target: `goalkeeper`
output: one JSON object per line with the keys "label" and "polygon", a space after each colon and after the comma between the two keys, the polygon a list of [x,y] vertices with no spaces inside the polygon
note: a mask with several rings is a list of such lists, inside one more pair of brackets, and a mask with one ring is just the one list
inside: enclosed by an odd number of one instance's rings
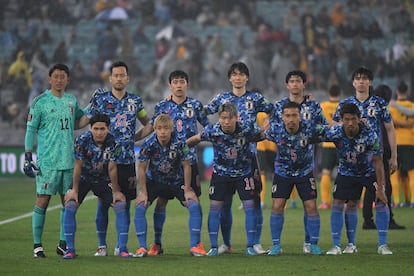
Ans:
{"label": "goalkeeper", "polygon": [[[37,197],[32,216],[32,227],[34,243],[34,257],[44,259],[45,255],[42,243],[42,237],[45,221],[46,211],[52,195],[60,194],[61,198],[62,206],[60,214],[60,241],[56,250],[57,254],[64,255],[66,250],[66,243],[63,228],[64,196],[70,184],[71,184],[74,164],[73,156],[74,146],[74,129],[80,127],[87,125],[87,120],[75,97],[65,91],[67,84],[68,86],[70,76],[68,67],[63,64],[56,64],[50,69],[48,78],[51,88],[45,91],[34,99],[29,111],[25,139],[25,154],[24,173],[30,177],[36,177],[36,189]],[[34,148],[34,141],[37,137],[37,166],[32,159],[32,152]]]}

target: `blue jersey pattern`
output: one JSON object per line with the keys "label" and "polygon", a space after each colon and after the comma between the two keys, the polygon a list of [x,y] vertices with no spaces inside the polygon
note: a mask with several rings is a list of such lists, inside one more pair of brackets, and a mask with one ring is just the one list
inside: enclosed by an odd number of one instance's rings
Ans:
{"label": "blue jersey pattern", "polygon": [[339,163],[338,164],[338,173],[345,176],[362,177],[367,177],[375,174],[375,168],[372,161],[372,156],[382,155],[382,152],[378,137],[374,130],[360,123],[360,131],[357,136],[351,139],[346,136],[341,123],[332,127],[327,131],[326,138],[328,140],[334,142],[337,149]]}
{"label": "blue jersey pattern", "polygon": [[121,150],[114,141],[114,137],[110,134],[107,135],[102,148],[94,142],[91,131],[87,131],[77,137],[75,144],[75,151],[74,156],[76,160],[82,160],[83,162],[81,173],[81,181],[91,183],[103,183],[107,184],[110,180],[108,170],[108,166],[109,162],[115,162]]}
{"label": "blue jersey pattern", "polygon": [[134,137],[136,130],[137,113],[144,109],[142,99],[138,96],[128,93],[122,99],[118,99],[113,95],[111,91],[105,91],[107,92],[96,93],[92,99],[87,114],[88,118],[89,118],[98,113],[107,114],[110,118],[110,131],[114,136],[116,141],[122,148],[122,152],[117,163],[122,164],[135,164],[134,141]]}
{"label": "blue jersey pattern", "polygon": [[[204,107],[207,114],[214,114],[218,112],[219,107],[223,104],[227,102],[233,103],[236,107],[238,111],[239,121],[246,125],[250,125],[254,122],[256,122],[257,114],[260,112],[264,112],[268,114],[272,114],[273,110],[273,104],[268,100],[261,94],[257,92],[247,91],[244,95],[240,96],[235,95],[232,91],[218,94]],[[251,152],[256,153],[256,143],[251,143]]]}
{"label": "blue jersey pattern", "polygon": [[152,133],[149,137],[147,137],[141,147],[138,159],[139,162],[145,162],[149,161],[147,172],[147,178],[163,185],[184,185],[184,176],[182,162],[186,160],[190,160],[189,149],[185,141],[180,141],[176,135],[172,135],[171,140],[168,146],[164,147],[159,143],[156,134]]}
{"label": "blue jersey pattern", "polygon": [[[154,115],[151,120],[151,124],[153,125],[155,118],[159,115],[164,113],[169,115],[173,119],[175,127],[175,132],[177,136],[180,140],[184,141],[189,138],[198,133],[198,129],[197,122],[199,122],[202,126],[206,126],[209,122],[208,118],[203,110],[203,106],[201,102],[193,98],[187,97],[183,103],[179,104],[176,103],[172,100],[163,100],[157,103],[155,107]],[[197,154],[196,147],[190,147],[191,164],[197,164],[198,160]]]}
{"label": "blue jersey pattern", "polygon": [[274,163],[274,169],[275,173],[283,177],[302,177],[311,173],[314,168],[314,162],[313,145],[312,143],[320,141],[325,132],[327,127],[325,125],[315,124],[306,124],[302,122],[297,133],[293,135],[287,132],[282,121],[282,125],[272,124],[269,130],[265,131],[265,138],[276,143],[278,148],[277,154]]}
{"label": "blue jersey pattern", "polygon": [[[327,122],[324,116],[321,108],[319,103],[313,100],[306,99],[301,103],[301,107],[302,123],[307,124],[311,124],[311,123],[323,125],[327,125]],[[291,100],[287,97],[286,97],[274,103],[274,112],[271,118],[271,123],[275,123],[280,126],[283,124],[282,120],[282,116],[283,106]]]}
{"label": "blue jersey pattern", "polygon": [[333,121],[340,122],[340,111],[343,104],[348,103],[352,103],[358,106],[361,113],[361,118],[365,119],[370,127],[374,130],[378,137],[381,137],[381,122],[387,123],[391,122],[391,116],[389,111],[387,102],[383,98],[373,95],[369,96],[364,102],[361,102],[354,96],[344,99],[340,101],[337,109],[333,117]]}
{"label": "blue jersey pattern", "polygon": [[200,135],[202,141],[208,141],[213,144],[214,154],[213,170],[218,176],[239,177],[248,175],[251,173],[252,161],[250,154],[250,143],[255,142],[260,133],[260,129],[257,124],[252,124],[251,127],[242,125],[239,121],[237,123],[235,132],[231,134],[227,134],[223,132],[219,123],[214,123],[216,124],[206,126]]}

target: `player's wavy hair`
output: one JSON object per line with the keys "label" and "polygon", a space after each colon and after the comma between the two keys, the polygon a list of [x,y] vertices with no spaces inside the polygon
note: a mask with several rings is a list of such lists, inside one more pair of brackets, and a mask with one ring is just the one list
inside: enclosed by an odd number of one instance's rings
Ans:
{"label": "player's wavy hair", "polygon": [[340,112],[340,116],[342,119],[344,115],[347,114],[357,115],[360,119],[361,113],[358,107],[358,106],[353,103],[346,103],[342,105]]}
{"label": "player's wavy hair", "polygon": [[172,118],[167,114],[164,113],[157,116],[154,121],[154,128],[155,128],[160,124],[167,124],[168,127],[172,129],[174,128],[174,124]]}
{"label": "player's wavy hair", "polygon": [[298,70],[294,70],[289,72],[288,72],[285,79],[285,82],[288,83],[290,78],[293,76],[297,76],[301,78],[304,84],[305,82],[306,84],[307,78],[306,74],[302,71]]}
{"label": "player's wavy hair", "polygon": [[355,70],[352,74],[351,80],[353,81],[357,76],[366,76],[371,82],[373,79],[373,75],[372,71],[364,67],[359,67],[359,68]]}
{"label": "player's wavy hair", "polygon": [[228,112],[230,118],[237,116],[238,112],[236,107],[233,103],[229,102],[226,102],[219,107],[218,112],[219,116],[222,112]]}
{"label": "player's wavy hair", "polygon": [[230,78],[232,73],[237,69],[240,73],[244,73],[248,78],[249,76],[249,70],[246,64],[242,62],[236,62],[231,65],[228,71],[228,78]]}
{"label": "player's wavy hair", "polygon": [[170,84],[171,84],[172,80],[174,79],[178,79],[182,78],[186,80],[187,84],[189,81],[189,77],[187,73],[181,70],[176,70],[172,72],[171,72],[168,79]]}

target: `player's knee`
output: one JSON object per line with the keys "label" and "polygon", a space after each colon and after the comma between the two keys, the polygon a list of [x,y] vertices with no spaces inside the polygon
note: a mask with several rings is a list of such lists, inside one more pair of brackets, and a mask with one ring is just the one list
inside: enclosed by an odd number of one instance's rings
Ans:
{"label": "player's knee", "polygon": [[65,209],[69,209],[76,210],[78,208],[78,204],[75,201],[72,200],[68,201],[65,205]]}
{"label": "player's knee", "polygon": [[126,210],[126,202],[122,201],[117,201],[114,205],[113,207],[115,211],[116,212],[120,212]]}

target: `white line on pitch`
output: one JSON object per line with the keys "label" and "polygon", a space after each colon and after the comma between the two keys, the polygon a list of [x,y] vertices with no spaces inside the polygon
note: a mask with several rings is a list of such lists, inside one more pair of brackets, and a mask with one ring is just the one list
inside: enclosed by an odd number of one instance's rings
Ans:
{"label": "white line on pitch", "polygon": [[[32,216],[33,212],[31,212],[15,217],[1,221],[0,220],[0,225],[1,225],[9,223]],[[61,208],[62,205],[60,204],[58,205],[57,205],[50,207],[47,208],[47,212],[57,209]],[[85,201],[92,199],[97,197],[93,195],[92,195],[88,195],[90,196],[85,197],[84,201]]]}

